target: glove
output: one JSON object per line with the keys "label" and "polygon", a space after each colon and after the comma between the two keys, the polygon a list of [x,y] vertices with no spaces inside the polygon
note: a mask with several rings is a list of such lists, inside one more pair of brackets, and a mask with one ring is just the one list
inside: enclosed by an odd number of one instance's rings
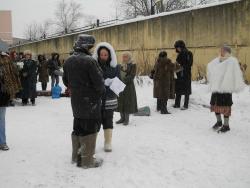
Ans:
{"label": "glove", "polygon": [[108,78],[106,79],[104,84],[106,85],[104,86],[110,86],[112,84],[113,80],[113,79]]}

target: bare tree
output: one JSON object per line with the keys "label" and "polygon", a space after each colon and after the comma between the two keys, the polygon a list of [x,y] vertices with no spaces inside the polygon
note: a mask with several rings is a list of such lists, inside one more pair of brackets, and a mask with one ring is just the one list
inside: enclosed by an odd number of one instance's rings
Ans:
{"label": "bare tree", "polygon": [[190,0],[167,0],[165,1],[164,2],[164,7],[165,11],[168,11],[166,12],[170,11],[183,9],[189,7],[188,5]]}
{"label": "bare tree", "polygon": [[80,19],[83,15],[81,12],[82,9],[80,4],[72,0],[70,1],[72,2],[68,3],[64,0],[61,0],[58,4],[55,13],[55,20],[54,24],[56,24],[59,30],[63,30],[65,33],[69,33],[68,32],[76,27]]}
{"label": "bare tree", "polygon": [[43,22],[45,23],[40,24],[38,30],[40,39],[41,38],[46,38],[49,33],[49,31],[51,27],[52,23],[51,25],[51,21],[47,20],[45,21]]}
{"label": "bare tree", "polygon": [[38,39],[39,33],[39,26],[36,22],[32,22],[34,23],[28,24],[26,27],[26,31],[25,29],[24,35],[27,40],[33,40]]}
{"label": "bare tree", "polygon": [[[179,9],[187,8],[189,3],[192,0],[120,0],[120,4],[121,10],[124,14],[125,18],[130,18],[140,16],[147,16],[151,14],[151,13],[156,11],[158,13],[166,11],[178,10]],[[152,11],[151,9],[152,7]]]}

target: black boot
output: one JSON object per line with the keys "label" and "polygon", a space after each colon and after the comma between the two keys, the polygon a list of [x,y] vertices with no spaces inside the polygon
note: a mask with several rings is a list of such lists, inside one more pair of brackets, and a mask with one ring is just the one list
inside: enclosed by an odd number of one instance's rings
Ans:
{"label": "black boot", "polygon": [[230,131],[230,127],[228,126],[223,125],[217,132],[220,133],[224,133],[228,131]]}
{"label": "black boot", "polygon": [[157,99],[157,111],[160,111],[161,109],[161,103],[160,99]]}
{"label": "black boot", "polygon": [[167,100],[165,99],[161,99],[161,114],[170,114],[167,109]]}
{"label": "black boot", "polygon": [[128,113],[124,113],[124,120],[123,125],[127,126],[129,123],[129,114]]}
{"label": "black boot", "polygon": [[216,124],[212,127],[214,130],[218,130],[221,126],[222,128],[222,123],[223,122],[220,121],[216,122]]}
{"label": "black boot", "polygon": [[181,95],[177,95],[176,94],[175,103],[173,107],[176,108],[180,108]]}
{"label": "black boot", "polygon": [[121,112],[120,115],[121,116],[120,120],[116,121],[116,124],[120,124],[124,122],[125,120],[124,115],[125,114]]}

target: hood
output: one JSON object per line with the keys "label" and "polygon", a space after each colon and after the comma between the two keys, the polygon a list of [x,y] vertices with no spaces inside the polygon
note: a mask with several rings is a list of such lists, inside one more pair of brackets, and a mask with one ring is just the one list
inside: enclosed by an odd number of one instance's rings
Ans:
{"label": "hood", "polygon": [[93,54],[93,58],[97,61],[98,61],[98,51],[101,47],[105,47],[109,49],[111,55],[111,59],[110,66],[114,68],[117,66],[117,57],[114,49],[111,44],[110,44],[106,42],[101,42],[99,43],[98,43],[95,49]]}

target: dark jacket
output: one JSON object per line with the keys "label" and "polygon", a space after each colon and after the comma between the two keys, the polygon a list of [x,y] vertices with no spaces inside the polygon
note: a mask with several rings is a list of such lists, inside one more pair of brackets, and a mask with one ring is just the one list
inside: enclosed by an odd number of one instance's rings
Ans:
{"label": "dark jacket", "polygon": [[126,86],[123,92],[121,93],[120,94],[118,100],[118,110],[119,112],[132,114],[138,112],[137,101],[136,91],[134,83],[134,79],[136,75],[136,64],[129,63],[127,66],[127,70],[120,74],[125,74],[125,77],[121,76],[122,81],[123,81]]}
{"label": "dark jacket", "polygon": [[174,72],[180,69],[180,65],[172,63],[170,59],[166,58],[158,58],[157,62],[156,62],[154,70],[155,70],[154,77],[154,98],[163,99],[174,99],[175,97],[175,85]]}
{"label": "dark jacket", "polygon": [[183,70],[177,73],[176,85],[175,86],[176,94],[181,95],[190,95],[192,92],[191,85],[191,81],[192,77],[191,70],[193,63],[193,54],[185,48],[178,54],[176,61],[179,65],[180,64],[183,69]]}
{"label": "dark jacket", "polygon": [[24,64],[23,68],[21,72],[21,81],[23,90],[22,91],[22,98],[25,99],[32,98],[36,98],[37,96],[36,90],[37,76],[37,62],[33,60],[29,59],[31,60],[24,60]]}
{"label": "dark jacket", "polygon": [[66,60],[63,67],[64,71],[63,80],[65,86],[69,88],[71,92],[71,102],[73,113],[73,117],[81,119],[101,119],[101,97],[105,91],[104,82],[101,69],[96,62],[91,56],[86,53],[82,52],[76,52]]}
{"label": "dark jacket", "polygon": [[[57,53],[53,53],[52,56],[51,60],[50,58],[48,62],[49,75],[55,75],[55,70],[59,70],[61,66],[61,64],[59,58],[59,54]],[[56,57],[57,55],[57,59]]]}
{"label": "dark jacket", "polygon": [[41,60],[43,61],[39,61],[38,68],[39,82],[46,83],[49,81],[48,66],[48,64],[46,60]]}
{"label": "dark jacket", "polygon": [[[113,110],[117,108],[117,95],[111,90],[109,86],[105,86],[106,91],[105,92],[102,98],[103,108],[106,109],[113,109]],[[120,66],[112,67],[111,67],[109,63],[103,64],[104,63],[99,63],[100,66],[103,72],[103,76],[104,80],[108,79],[108,78],[112,79],[116,77],[120,78]],[[116,103],[115,101],[116,99]]]}

